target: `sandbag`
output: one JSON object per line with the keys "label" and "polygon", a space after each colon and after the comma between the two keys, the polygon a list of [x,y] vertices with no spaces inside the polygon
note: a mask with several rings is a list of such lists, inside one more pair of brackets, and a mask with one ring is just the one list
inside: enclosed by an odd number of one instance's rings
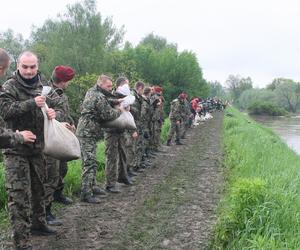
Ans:
{"label": "sandbag", "polygon": [[127,95],[129,96],[126,96],[123,100],[120,105],[125,108],[126,108],[131,105],[135,102],[135,96],[131,95]]}
{"label": "sandbag", "polygon": [[134,119],[132,115],[129,111],[123,111],[120,116],[114,120],[106,122],[102,124],[101,123],[102,127],[107,128],[127,129],[133,130],[136,129],[136,125]]}
{"label": "sandbag", "polygon": [[61,160],[68,161],[78,159],[81,157],[80,145],[78,140],[74,133],[73,133],[68,129],[61,123],[55,119],[49,120],[46,113],[47,108],[47,104],[42,110],[44,117],[44,138],[45,146],[43,152],[47,155],[56,159]]}

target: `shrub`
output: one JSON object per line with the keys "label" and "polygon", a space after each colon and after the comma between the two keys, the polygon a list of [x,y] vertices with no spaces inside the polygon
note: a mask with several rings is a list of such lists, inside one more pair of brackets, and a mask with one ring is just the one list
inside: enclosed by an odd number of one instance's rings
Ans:
{"label": "shrub", "polygon": [[253,115],[264,115],[279,116],[286,115],[289,113],[283,108],[278,106],[271,103],[265,102],[253,102],[248,108],[248,112]]}

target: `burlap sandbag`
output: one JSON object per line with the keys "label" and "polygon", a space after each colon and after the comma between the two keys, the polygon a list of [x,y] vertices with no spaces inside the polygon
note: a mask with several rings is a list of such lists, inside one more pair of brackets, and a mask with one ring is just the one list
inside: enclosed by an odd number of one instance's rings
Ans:
{"label": "burlap sandbag", "polygon": [[114,120],[107,122],[106,122],[101,125],[105,128],[111,128],[124,129],[128,129],[132,130],[136,129],[136,125],[134,119],[132,115],[129,111],[123,111],[120,116]]}
{"label": "burlap sandbag", "polygon": [[61,123],[55,119],[49,120],[46,113],[47,105],[45,108],[41,108],[44,116],[44,136],[45,146],[43,152],[47,155],[59,160],[63,160],[66,161],[78,159],[81,157],[80,145],[78,140],[74,133],[73,133],[68,129]]}

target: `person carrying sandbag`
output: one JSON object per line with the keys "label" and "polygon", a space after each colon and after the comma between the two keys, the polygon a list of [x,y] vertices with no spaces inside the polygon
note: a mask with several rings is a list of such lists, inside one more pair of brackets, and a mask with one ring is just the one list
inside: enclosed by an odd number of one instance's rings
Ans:
{"label": "person carrying sandbag", "polygon": [[30,144],[21,144],[14,148],[4,150],[4,163],[6,171],[6,186],[9,200],[8,205],[12,224],[13,238],[16,249],[33,249],[31,244],[30,235],[55,235],[56,231],[48,227],[45,218],[44,189],[44,183],[46,175],[46,167],[43,153],[44,143],[44,117],[41,109],[47,101],[49,108],[47,112],[48,119],[53,119],[60,116],[61,112],[61,104],[58,99],[52,100],[40,95],[43,87],[42,78],[38,70],[38,59],[36,55],[29,51],[25,51],[18,57],[17,70],[12,77],[5,82],[3,86],[4,91],[0,95],[0,115],[5,121],[8,128],[14,131],[30,130],[36,137],[35,142]]}
{"label": "person carrying sandbag", "polygon": [[98,166],[96,156],[97,140],[99,139],[100,131],[103,123],[114,120],[120,116],[124,108],[120,106],[113,108],[107,99],[111,96],[112,86],[112,79],[105,75],[100,75],[95,86],[89,89],[87,92],[81,108],[81,113],[76,132],[80,142],[82,155],[83,172],[82,173],[81,196],[81,201],[89,203],[100,203],[100,200],[94,195],[101,195],[104,191],[96,184],[96,174]]}
{"label": "person carrying sandbag", "polygon": [[[46,219],[48,224],[57,226],[62,224],[62,221],[58,220],[52,212],[51,209],[52,202],[55,201],[62,203],[66,205],[72,204],[73,200],[63,194],[64,184],[64,178],[66,175],[68,170],[67,161],[65,160],[59,160],[49,156],[46,156],[47,170],[47,178],[45,186],[45,195],[46,215]],[[74,133],[76,129],[75,128],[73,119],[70,115],[70,111],[68,98],[65,93],[65,91],[68,86],[70,82],[74,77],[75,73],[74,69],[68,66],[60,65],[55,67],[52,73],[51,79],[48,84],[52,88],[53,92],[48,94],[49,98],[60,98],[62,105],[63,111],[62,116],[60,119],[63,124],[70,130]]]}

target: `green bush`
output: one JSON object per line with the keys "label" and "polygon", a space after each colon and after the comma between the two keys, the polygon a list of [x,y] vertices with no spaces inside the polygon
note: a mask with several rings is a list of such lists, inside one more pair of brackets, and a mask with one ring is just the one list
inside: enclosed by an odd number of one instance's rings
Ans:
{"label": "green bush", "polygon": [[248,110],[249,114],[258,115],[263,115],[280,116],[287,115],[288,113],[285,109],[274,104],[266,102],[253,102],[248,108]]}

